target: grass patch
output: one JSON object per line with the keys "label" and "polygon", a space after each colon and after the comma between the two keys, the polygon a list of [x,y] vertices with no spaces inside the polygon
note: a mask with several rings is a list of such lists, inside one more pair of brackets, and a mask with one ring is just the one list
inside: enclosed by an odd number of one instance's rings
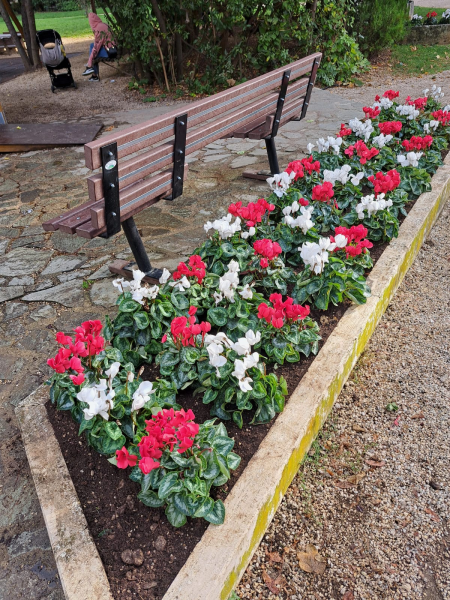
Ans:
{"label": "grass patch", "polygon": [[418,14],[424,18],[426,18],[426,15],[430,12],[437,12],[438,16],[438,20],[442,17],[443,11],[444,13],[446,9],[439,8],[421,7],[415,6],[414,9],[414,14]]}
{"label": "grass patch", "polygon": [[419,46],[399,45],[393,47],[390,61],[396,74],[409,75],[432,74],[441,72],[450,69],[450,50],[449,46],[442,45],[430,46]]}
{"label": "grass patch", "polygon": [[[86,37],[88,36],[93,37],[92,31],[89,25],[88,18],[83,10],[78,11],[44,12],[35,14],[36,26],[36,30],[53,29],[60,33],[61,37],[66,38]],[[0,30],[5,33],[7,28],[5,23],[0,17]],[[97,14],[102,18],[104,14],[102,10]],[[17,15],[20,22],[22,17]]]}

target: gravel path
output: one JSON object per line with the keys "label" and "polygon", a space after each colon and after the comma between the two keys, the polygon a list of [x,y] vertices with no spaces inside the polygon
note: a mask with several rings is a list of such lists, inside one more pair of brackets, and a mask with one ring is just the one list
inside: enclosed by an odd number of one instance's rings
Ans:
{"label": "gravel path", "polygon": [[[245,574],[237,591],[240,599],[342,600],[450,600],[450,536],[448,528],[450,487],[450,400],[449,361],[450,326],[448,293],[450,281],[450,207],[448,203],[387,311],[339,398],[323,430],[289,489],[272,523]],[[315,551],[307,545],[314,545],[325,562],[313,561],[313,567],[322,574],[307,573],[299,567],[299,553]],[[397,412],[386,411],[386,405],[396,403]]]}

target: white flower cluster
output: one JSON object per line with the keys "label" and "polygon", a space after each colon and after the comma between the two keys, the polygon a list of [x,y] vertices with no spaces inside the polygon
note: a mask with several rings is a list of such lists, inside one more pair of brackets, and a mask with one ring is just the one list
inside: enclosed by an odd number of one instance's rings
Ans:
{"label": "white flower cluster", "polygon": [[364,138],[365,143],[369,140],[370,136],[374,129],[372,125],[372,121],[369,119],[364,122],[360,121],[357,117],[349,121],[349,126],[355,134],[359,137]]}
{"label": "white flower cluster", "polygon": [[[312,220],[312,214],[314,210],[314,206],[307,206],[309,207],[300,206],[296,201],[290,206],[288,206],[283,209],[284,218],[281,220],[290,227],[293,228],[299,227],[302,230],[303,234],[306,234],[308,230],[315,226]],[[290,214],[296,214],[300,210],[300,214],[295,218]]]}
{"label": "white flower cluster", "polygon": [[[155,285],[150,287],[146,285],[142,286],[141,283],[146,274],[138,269],[133,271],[133,281],[128,281],[123,278],[117,279],[113,281],[113,286],[119,289],[119,291],[123,292],[128,289],[132,294],[132,299],[144,305],[144,298],[149,299],[155,299],[159,292],[159,286]],[[165,284],[171,276],[170,272],[166,269],[163,269],[163,273],[159,280],[160,284]]]}
{"label": "white flower cluster", "polygon": [[133,395],[133,401],[131,410],[136,411],[144,407],[145,403],[150,399],[151,394],[155,393],[155,390],[153,390],[153,384],[148,381],[142,381],[137,389]]}
{"label": "white flower cluster", "polygon": [[323,178],[324,182],[330,182],[334,185],[337,181],[345,185],[350,178],[352,184],[357,186],[365,175],[364,172],[360,172],[355,175],[350,174],[351,168],[349,165],[345,165],[340,168],[338,168],[332,171],[325,169],[323,173]]}
{"label": "white flower cluster", "polygon": [[411,21],[419,21],[423,20],[423,17],[421,15],[415,14],[414,14],[411,19]]}
{"label": "white flower cluster", "polygon": [[368,217],[370,217],[377,212],[384,209],[389,208],[392,204],[392,200],[385,200],[385,195],[386,194],[382,193],[377,196],[376,200],[374,195],[368,195],[361,198],[361,202],[356,206],[356,211],[359,219],[365,219],[364,211],[366,211]]}
{"label": "white flower cluster", "polygon": [[[433,85],[431,89],[431,97],[437,102],[440,98],[444,97],[444,93],[442,92],[442,88],[435,85]],[[428,97],[428,95],[430,91],[429,89],[425,89],[424,91],[423,89],[423,94]]]}
{"label": "white flower cluster", "polygon": [[233,236],[237,232],[241,230],[241,221],[239,217],[235,219],[234,223],[231,223],[232,217],[231,213],[223,217],[212,222],[208,221],[204,226],[204,229],[207,234],[210,229],[213,229],[218,232],[221,239],[227,239]]}
{"label": "white flower cluster", "polygon": [[205,338],[205,346],[208,352],[210,364],[216,368],[217,376],[220,376],[218,369],[227,363],[226,349],[233,349],[238,355],[243,357],[243,359],[235,359],[233,375],[238,379],[240,388],[243,392],[252,391],[251,383],[254,381],[247,375],[246,371],[251,368],[257,366],[259,359],[259,354],[256,352],[251,352],[252,346],[258,343],[262,337],[260,331],[255,334],[252,330],[248,330],[243,338],[239,338],[237,342],[233,342],[225,333],[220,332],[215,335],[207,335]]}
{"label": "white flower cluster", "polygon": [[293,172],[289,174],[285,172],[272,176],[266,180],[273,192],[280,198],[284,195],[289,188],[296,174]]}
{"label": "white flower cluster", "polygon": [[[214,292],[213,296],[217,305],[225,298],[234,304],[235,300],[235,292],[239,284],[239,273],[240,269],[238,261],[231,260],[228,266],[228,270],[219,280],[219,292]],[[253,292],[248,283],[238,293],[245,299],[251,299],[253,296]]]}
{"label": "white flower cluster", "polygon": [[398,105],[395,110],[398,114],[402,116],[406,116],[408,120],[414,120],[420,113],[420,111],[415,108],[414,105]]}
{"label": "white flower cluster", "polygon": [[390,142],[393,138],[394,137],[390,134],[386,135],[382,133],[379,135],[374,137],[371,141],[373,145],[381,149],[382,148]]}
{"label": "white flower cluster", "polygon": [[345,247],[347,244],[347,238],[340,234],[335,237],[335,242],[331,242],[330,238],[320,238],[318,243],[312,242],[305,242],[302,246],[298,248],[301,257],[305,265],[309,266],[311,271],[314,271],[315,274],[319,274],[323,271],[325,264],[329,262],[329,252],[332,252],[336,247],[341,248]]}
{"label": "white flower cluster", "polygon": [[424,123],[423,126],[424,131],[427,135],[428,134],[432,131],[431,130],[437,131],[436,130],[439,126],[440,122],[438,121],[432,120],[428,123]]}
{"label": "white flower cluster", "polygon": [[[327,152],[331,149],[336,156],[340,153],[340,148],[343,142],[342,137],[336,137],[328,136],[326,141],[324,138],[319,138],[317,141],[318,152],[322,153]],[[307,150],[310,152],[309,148],[315,145],[308,144]]]}
{"label": "white flower cluster", "polygon": [[398,163],[400,163],[402,167],[406,167],[410,166],[414,167],[418,167],[419,161],[423,154],[423,152],[410,152],[405,155],[403,154],[397,155],[397,159]]}
{"label": "white flower cluster", "polygon": [[445,19],[450,19],[450,9],[447,9],[447,11],[446,9],[442,15],[442,18]]}
{"label": "white flower cluster", "polygon": [[384,109],[388,109],[392,107],[393,103],[389,98],[384,97],[379,100],[380,101],[375,102],[372,106],[373,109],[377,108]]}

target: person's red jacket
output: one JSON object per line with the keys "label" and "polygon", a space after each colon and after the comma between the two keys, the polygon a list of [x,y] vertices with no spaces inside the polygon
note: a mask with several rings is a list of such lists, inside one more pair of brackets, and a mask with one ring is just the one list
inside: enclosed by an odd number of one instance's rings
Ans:
{"label": "person's red jacket", "polygon": [[94,45],[88,60],[87,66],[92,67],[93,62],[102,46],[106,48],[112,47],[114,45],[112,35],[107,24],[102,21],[96,14],[91,12],[88,16],[90,26],[94,33]]}

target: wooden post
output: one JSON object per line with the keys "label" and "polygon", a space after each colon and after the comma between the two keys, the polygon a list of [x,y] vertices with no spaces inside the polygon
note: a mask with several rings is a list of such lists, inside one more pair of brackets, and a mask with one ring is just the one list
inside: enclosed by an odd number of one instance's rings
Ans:
{"label": "wooden post", "polygon": [[17,18],[12,8],[9,3],[9,0],[2,0],[3,4],[11,19],[14,23],[17,29],[22,36],[24,36],[24,34],[21,23],[20,22]]}
{"label": "wooden post", "polygon": [[35,20],[34,9],[32,5],[32,0],[21,0],[25,5],[25,11],[26,9],[29,30],[31,47],[28,49],[28,53],[32,60],[31,62],[34,64],[35,68],[39,68],[42,67],[39,54],[39,49],[36,36],[36,29]]}
{"label": "wooden post", "polygon": [[12,23],[7,7],[9,5],[8,0],[0,0],[0,13],[4,21],[11,36],[11,39],[15,44],[24,64],[25,70],[29,71],[32,67],[31,63],[23,45],[22,44]]}

